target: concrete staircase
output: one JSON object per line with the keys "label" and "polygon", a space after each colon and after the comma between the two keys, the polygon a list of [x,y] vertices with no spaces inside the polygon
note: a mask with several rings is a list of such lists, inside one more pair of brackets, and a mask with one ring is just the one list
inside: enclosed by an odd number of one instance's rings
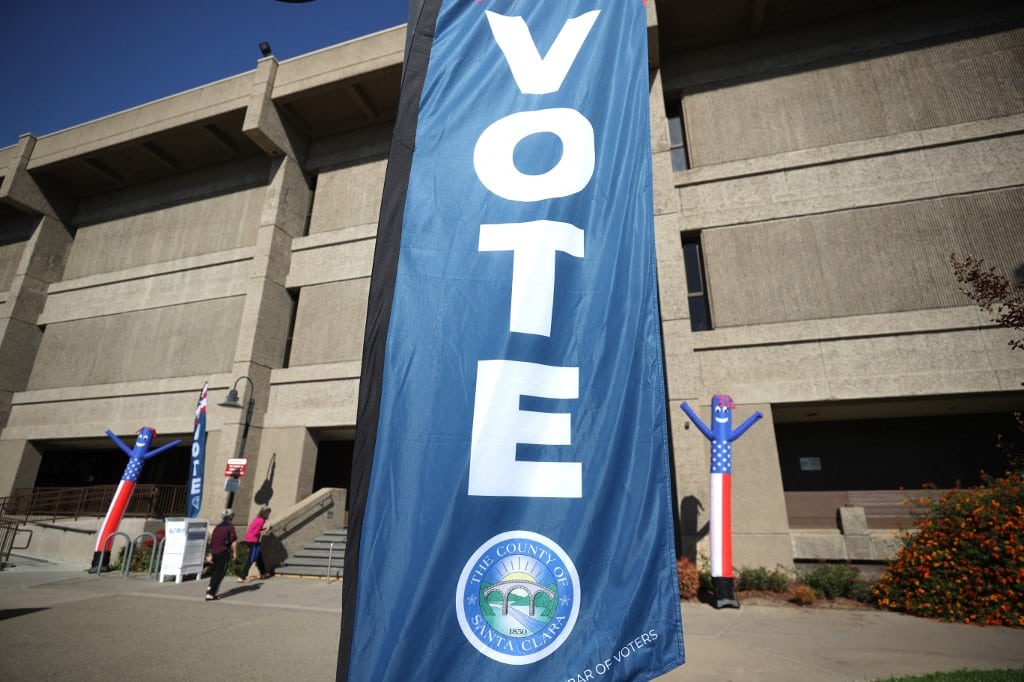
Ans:
{"label": "concrete staircase", "polygon": [[340,579],[342,575],[347,541],[347,528],[327,530],[283,561],[273,572],[279,576],[334,578]]}

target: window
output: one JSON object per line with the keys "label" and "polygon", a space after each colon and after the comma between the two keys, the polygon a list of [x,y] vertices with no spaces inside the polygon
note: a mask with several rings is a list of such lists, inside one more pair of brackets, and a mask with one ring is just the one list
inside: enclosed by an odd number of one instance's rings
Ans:
{"label": "window", "polygon": [[312,196],[310,198],[303,231],[303,236],[309,236],[313,217],[313,209],[316,199],[316,193],[319,174],[316,171],[307,176],[308,180],[308,185],[311,191]]}
{"label": "window", "polygon": [[699,233],[683,234],[682,242],[684,263],[691,327],[691,331],[704,331],[713,329],[704,273],[704,267]]}
{"label": "window", "polygon": [[673,171],[686,170],[690,167],[686,146],[681,105],[681,101],[677,96],[666,100],[666,113],[669,131],[670,152]]}
{"label": "window", "polygon": [[291,300],[291,306],[289,323],[284,350],[282,367],[286,368],[290,366],[290,356],[295,333],[295,328],[297,317],[300,289],[288,290],[288,294]]}

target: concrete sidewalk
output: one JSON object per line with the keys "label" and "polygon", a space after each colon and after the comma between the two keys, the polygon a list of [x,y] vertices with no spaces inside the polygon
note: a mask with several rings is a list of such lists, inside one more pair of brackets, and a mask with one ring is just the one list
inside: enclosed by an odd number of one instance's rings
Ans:
{"label": "concrete sidewalk", "polygon": [[[25,562],[0,573],[0,677],[5,680],[133,678],[151,680],[190,680],[223,679],[225,674],[260,680],[333,680],[340,621],[341,582],[278,577],[239,585],[229,577],[222,586],[220,602],[203,602],[206,581],[164,582],[133,576],[87,574],[84,566]],[[940,623],[887,612],[745,604],[741,608],[718,611],[704,604],[684,603],[682,607],[687,664],[660,678],[661,682],[692,680],[767,680],[772,681],[865,680],[966,668],[1024,668],[1024,630]]]}

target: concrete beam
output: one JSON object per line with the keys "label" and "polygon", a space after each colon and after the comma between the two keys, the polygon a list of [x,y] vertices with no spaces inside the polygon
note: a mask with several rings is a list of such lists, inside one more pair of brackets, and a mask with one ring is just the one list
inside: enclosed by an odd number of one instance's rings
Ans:
{"label": "concrete beam", "polygon": [[27,169],[38,139],[33,134],[25,134],[20,137],[12,164],[4,171],[0,171],[3,180],[0,186],[0,202],[26,213],[60,218],[69,214],[74,202],[70,198],[61,196],[56,192],[44,190]]}
{"label": "concrete beam", "polygon": [[270,156],[286,155],[303,165],[308,156],[310,144],[309,140],[295,129],[281,114],[272,98],[273,89],[279,63],[272,55],[259,60],[254,76],[252,89],[243,124],[243,132]]}

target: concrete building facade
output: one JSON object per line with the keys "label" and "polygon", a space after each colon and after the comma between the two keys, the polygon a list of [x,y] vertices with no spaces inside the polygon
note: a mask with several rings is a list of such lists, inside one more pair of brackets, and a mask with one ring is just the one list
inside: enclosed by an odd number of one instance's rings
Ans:
{"label": "concrete building facade", "polygon": [[[891,505],[902,487],[962,485],[995,462],[994,437],[1024,405],[1024,353],[1008,348],[1011,337],[960,293],[949,255],[975,255],[1016,283],[1024,276],[1024,11],[1018,2],[743,0],[648,2],[657,255],[680,550],[693,557],[706,552],[708,445],[677,406],[684,399],[706,415],[712,394],[727,392],[738,402],[738,421],[757,409],[766,416],[735,447],[733,549],[737,566],[789,566],[802,559],[882,559],[892,551]],[[120,456],[103,435],[107,428],[125,437],[147,424],[164,438],[190,439],[194,404],[204,380],[211,386],[204,514],[211,516],[225,504],[220,474],[242,442],[244,412],[215,405],[235,383],[256,401],[244,452],[250,464],[234,502],[241,518],[259,501],[286,508],[325,486],[346,487],[354,431],[366,301],[382,187],[401,78],[406,29],[399,27],[285,61],[265,56],[252,71],[50,135],[24,137],[0,151],[0,492],[55,484],[71,460]]]}

